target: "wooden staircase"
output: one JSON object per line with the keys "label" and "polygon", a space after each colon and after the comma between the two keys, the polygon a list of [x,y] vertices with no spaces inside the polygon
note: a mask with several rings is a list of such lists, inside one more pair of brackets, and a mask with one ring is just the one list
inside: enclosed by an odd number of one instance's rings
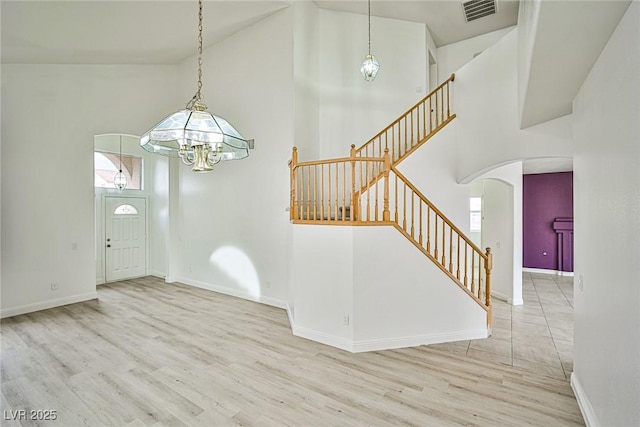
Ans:
{"label": "wooden staircase", "polygon": [[393,226],[487,312],[488,326],[491,322],[491,300],[490,296],[492,257],[490,247],[483,252],[406,178],[397,168],[399,164],[454,119],[456,115],[451,112],[451,87],[456,77],[452,74],[448,79],[383,130],[360,147],[351,146],[349,157],[305,162],[298,162],[297,147],[293,148],[292,157],[289,163],[291,184],[290,219],[293,224],[365,226]]}

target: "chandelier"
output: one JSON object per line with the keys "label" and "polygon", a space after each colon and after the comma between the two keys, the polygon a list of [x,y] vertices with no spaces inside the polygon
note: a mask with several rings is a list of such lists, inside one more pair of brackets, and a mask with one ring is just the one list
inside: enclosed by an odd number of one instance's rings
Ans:
{"label": "chandelier", "polygon": [[368,0],[368,53],[365,57],[360,70],[363,76],[366,81],[373,81],[378,73],[380,66],[374,55],[371,54],[371,0]]}
{"label": "chandelier", "polygon": [[201,91],[202,87],[202,28],[202,0],[199,0],[198,27],[198,76],[197,91],[184,109],[176,112],[161,121],[141,137],[140,144],[146,151],[171,157],[178,157],[195,172],[208,172],[213,170],[213,165],[224,160],[242,159],[249,155],[248,149],[253,148],[253,140],[247,140],[230,124],[223,118],[212,114],[207,111],[207,107],[202,101]]}

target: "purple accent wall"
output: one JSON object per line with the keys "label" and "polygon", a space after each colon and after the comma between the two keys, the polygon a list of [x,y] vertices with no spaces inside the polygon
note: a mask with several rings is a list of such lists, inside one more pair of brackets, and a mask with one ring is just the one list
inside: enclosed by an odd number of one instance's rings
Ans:
{"label": "purple accent wall", "polygon": [[[573,218],[573,172],[562,172],[560,173],[523,175],[523,267],[569,271],[573,271],[573,233],[567,234],[567,232],[559,233],[554,229],[554,222],[559,218],[564,220]],[[561,257],[560,262],[557,256]]]}

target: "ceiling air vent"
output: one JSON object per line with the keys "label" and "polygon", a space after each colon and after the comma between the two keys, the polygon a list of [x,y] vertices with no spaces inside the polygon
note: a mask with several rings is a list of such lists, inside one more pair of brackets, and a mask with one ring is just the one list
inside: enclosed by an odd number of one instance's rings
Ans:
{"label": "ceiling air vent", "polygon": [[477,19],[497,13],[496,12],[496,0],[471,0],[463,3],[464,12],[466,21],[470,22]]}

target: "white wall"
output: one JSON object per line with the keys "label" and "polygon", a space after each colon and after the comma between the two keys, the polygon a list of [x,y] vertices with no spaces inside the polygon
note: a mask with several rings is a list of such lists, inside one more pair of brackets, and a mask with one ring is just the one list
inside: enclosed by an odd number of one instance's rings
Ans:
{"label": "white wall", "polygon": [[[172,241],[177,249],[173,257],[171,279],[252,299],[279,305],[287,299],[287,231],[289,214],[285,210],[289,204],[289,172],[287,165],[294,142],[293,25],[291,8],[287,8],[239,32],[206,50],[203,59],[203,99],[212,113],[223,116],[247,138],[255,138],[256,147],[247,159],[219,163],[209,174],[196,174],[183,164],[178,168],[175,203],[171,217],[176,223]],[[196,63],[192,58],[179,66],[179,74],[184,84],[179,91],[187,102],[195,91]]]}
{"label": "white wall", "polygon": [[[143,197],[147,199],[148,206],[147,219],[147,236],[148,256],[147,273],[163,278],[166,274],[166,243],[169,223],[168,214],[168,158],[141,150],[139,136],[122,135],[122,154],[143,158],[143,188],[139,190],[127,188],[122,193],[114,188],[95,188],[96,236],[96,283],[101,284],[105,282],[104,225],[104,196],[131,197]],[[94,138],[94,148],[98,151],[119,154],[119,135],[114,134],[98,135]]]}
{"label": "white wall", "polygon": [[[95,254],[93,144],[94,135],[111,132],[115,129],[132,134],[140,133],[172,104],[175,97],[176,74],[174,66],[110,66],[14,65],[2,64],[2,237],[3,241],[2,264],[2,316],[40,309],[95,297],[96,269]],[[50,282],[59,282],[59,290],[51,291]],[[72,243],[77,243],[77,250],[72,250]]]}
{"label": "white wall", "polygon": [[354,330],[355,351],[360,351],[402,347],[487,337],[487,312],[482,308],[397,230],[392,227],[355,227],[353,255],[354,265]]}
{"label": "white wall", "polygon": [[640,3],[633,2],[582,86],[574,102],[574,132],[576,143],[574,162],[575,246],[574,374],[571,382],[590,426],[627,426],[640,424],[640,293],[638,282],[640,275],[640,170],[640,128],[638,124],[640,107]]}
{"label": "white wall", "polygon": [[573,153],[573,143],[571,137],[571,116],[566,116],[523,130],[519,129],[517,106],[517,30],[513,30],[473,60],[457,71],[453,87],[454,111],[457,115],[457,133],[458,147],[457,178],[458,182],[468,182],[485,172],[499,166],[528,158],[549,157],[571,157]]}
{"label": "white wall", "polygon": [[483,182],[483,201],[482,248],[491,247],[494,258],[494,268],[492,272],[492,294],[514,305],[523,305],[522,288],[522,184],[522,162],[516,162],[494,169],[483,175],[477,181]]}
{"label": "white wall", "polygon": [[517,73],[518,115],[518,123],[521,123],[525,100],[529,84],[529,80],[532,64],[533,52],[540,12],[541,0],[532,0],[528,1],[520,2],[519,6],[518,15]]}
{"label": "white wall", "polygon": [[345,349],[350,349],[353,341],[354,305],[354,227],[291,225],[293,232],[293,278],[295,286],[294,309],[294,334]]}
{"label": "white wall", "polygon": [[312,1],[297,1],[292,4],[294,29],[293,38],[294,59],[293,63],[294,67],[293,71],[295,90],[294,104],[295,124],[295,143],[298,148],[299,161],[316,160],[320,158],[319,151],[319,137],[320,133],[319,122],[319,44],[320,40],[319,15],[317,6]]}
{"label": "white wall", "polygon": [[360,72],[360,66],[368,51],[367,40],[367,16],[320,9],[320,158],[345,157],[349,155],[350,144],[360,146],[374,136],[426,95],[427,84],[426,29],[424,25],[391,19],[371,17],[372,51],[380,63],[380,70],[374,82],[365,81]]}
{"label": "white wall", "polygon": [[293,227],[294,255],[295,304],[293,334],[355,352],[414,346],[442,342],[482,338],[487,337],[487,313],[398,231],[392,226],[357,227],[313,226],[297,225]]}
{"label": "white wall", "polygon": [[476,56],[495,43],[515,28],[509,27],[457,42],[442,46],[437,49],[438,75],[438,82],[441,83]]}
{"label": "white wall", "polygon": [[464,234],[469,235],[469,198],[471,194],[470,185],[458,184],[456,177],[456,165],[459,160],[456,149],[457,145],[457,128],[459,120],[455,119],[398,165],[400,172],[459,228]]}

